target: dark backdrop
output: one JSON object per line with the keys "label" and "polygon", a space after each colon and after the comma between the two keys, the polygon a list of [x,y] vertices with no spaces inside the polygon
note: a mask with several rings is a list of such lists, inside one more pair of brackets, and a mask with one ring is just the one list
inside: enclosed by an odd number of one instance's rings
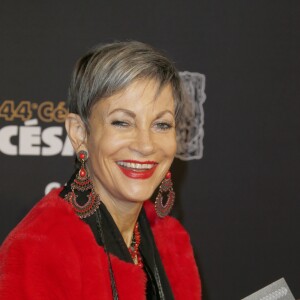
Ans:
{"label": "dark backdrop", "polygon": [[[0,112],[0,155],[1,163],[0,242],[38,200],[44,194],[45,186],[50,182],[64,183],[73,169],[73,158],[62,149],[65,133],[59,134],[60,118],[54,119],[54,110],[60,101],[65,100],[71,71],[76,59],[93,45],[114,40],[134,39],[146,42],[165,50],[173,59],[181,71],[201,72],[206,75],[206,86],[204,155],[202,159],[188,162],[176,161],[173,167],[175,185],[178,197],[175,212],[191,235],[203,283],[204,299],[239,299],[284,276],[296,297],[300,295],[299,253],[300,249],[300,201],[299,197],[300,165],[300,102],[300,1],[258,0],[247,1],[243,0],[131,1],[32,1],[1,1],[0,5],[0,105],[9,100]],[[28,101],[16,111],[21,100],[31,101],[30,108],[39,126],[25,126],[21,117],[29,113]],[[3,128],[13,136],[5,142]],[[46,149],[53,153],[45,157]],[[49,127],[53,128],[46,133],[42,132]],[[55,149],[54,142],[60,144]]]}

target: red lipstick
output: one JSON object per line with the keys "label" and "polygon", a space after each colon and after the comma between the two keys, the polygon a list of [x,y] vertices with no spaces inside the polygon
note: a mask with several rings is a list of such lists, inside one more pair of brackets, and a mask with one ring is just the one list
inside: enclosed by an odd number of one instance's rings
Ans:
{"label": "red lipstick", "polygon": [[129,160],[120,161],[123,163],[128,163],[141,164],[141,165],[145,164],[149,164],[154,165],[149,169],[134,169],[134,168],[118,164],[117,164],[120,169],[123,173],[125,175],[130,178],[135,179],[146,179],[150,178],[153,174],[157,166],[157,163],[153,161],[146,161],[140,162],[142,161]]}

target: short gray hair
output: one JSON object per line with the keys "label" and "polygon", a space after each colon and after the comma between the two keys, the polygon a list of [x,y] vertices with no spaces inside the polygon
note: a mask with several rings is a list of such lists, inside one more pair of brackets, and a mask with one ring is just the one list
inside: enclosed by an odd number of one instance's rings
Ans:
{"label": "short gray hair", "polygon": [[125,42],[118,42],[97,46],[77,61],[72,76],[69,92],[69,97],[68,101],[69,107],[69,112],[78,114],[86,126],[89,133],[89,119],[92,108],[99,100],[109,97],[125,88],[138,79],[153,79],[157,81],[159,85],[158,92],[167,84],[171,84],[175,105],[176,117],[180,110],[183,94],[179,75],[173,63],[163,54],[159,51],[148,45],[137,41],[129,41]]}

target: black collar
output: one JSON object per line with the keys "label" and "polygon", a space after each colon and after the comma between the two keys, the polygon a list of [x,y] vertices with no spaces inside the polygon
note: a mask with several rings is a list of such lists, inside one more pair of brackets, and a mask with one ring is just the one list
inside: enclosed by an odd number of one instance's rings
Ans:
{"label": "black collar", "polygon": [[[159,255],[154,239],[151,228],[143,208],[142,209],[138,219],[141,236],[140,252],[143,259],[144,270],[147,276],[147,300],[172,300],[174,299],[171,288]],[[106,249],[107,252],[116,256],[120,259],[126,262],[133,263],[133,261],[123,238],[118,228],[109,212],[103,203],[101,203],[98,209],[101,216],[101,224],[103,235],[102,239],[97,226],[97,214],[95,213],[82,220],[89,225],[98,244]],[[74,179],[75,175],[78,171],[76,171],[60,194],[63,199],[71,190],[70,186]],[[84,195],[83,199],[77,199],[83,203],[87,199]],[[78,198],[82,197],[82,193],[79,193]],[[104,245],[104,240],[105,242],[105,248]]]}

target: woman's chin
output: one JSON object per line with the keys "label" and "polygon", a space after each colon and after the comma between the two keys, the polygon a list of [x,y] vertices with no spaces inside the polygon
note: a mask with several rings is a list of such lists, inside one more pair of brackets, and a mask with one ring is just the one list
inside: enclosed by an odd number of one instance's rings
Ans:
{"label": "woman's chin", "polygon": [[140,197],[136,195],[133,197],[129,197],[128,196],[127,201],[139,203],[142,203],[150,199],[151,197],[151,195],[147,196],[140,196]]}
{"label": "woman's chin", "polygon": [[153,193],[154,192],[148,192],[146,193],[143,191],[139,192],[129,193],[124,197],[124,200],[132,202],[135,202],[142,203],[150,199]]}

